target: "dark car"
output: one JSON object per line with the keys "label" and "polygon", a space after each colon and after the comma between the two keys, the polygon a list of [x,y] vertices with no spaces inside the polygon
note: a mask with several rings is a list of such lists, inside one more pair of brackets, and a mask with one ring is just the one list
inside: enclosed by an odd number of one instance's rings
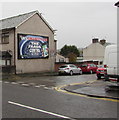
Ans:
{"label": "dark car", "polygon": [[97,78],[100,79],[102,78],[100,77],[104,77],[107,71],[107,70],[103,65],[99,65],[101,66],[98,66],[96,73]]}
{"label": "dark car", "polygon": [[87,63],[83,63],[85,64],[82,64],[79,66],[82,70],[83,73],[92,73],[90,74],[95,73],[96,73],[97,69],[98,68],[96,64],[90,63],[92,64]]}

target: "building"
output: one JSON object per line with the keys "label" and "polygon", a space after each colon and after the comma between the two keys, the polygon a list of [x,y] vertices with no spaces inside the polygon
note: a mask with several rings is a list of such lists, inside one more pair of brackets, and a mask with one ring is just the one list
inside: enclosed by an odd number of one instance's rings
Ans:
{"label": "building", "polygon": [[99,41],[99,39],[98,38],[94,38],[93,40],[92,38],[92,43],[88,46],[83,49],[83,59],[84,63],[86,61],[91,61],[96,62],[97,60],[98,64],[102,64],[103,63],[105,48],[106,46],[111,44],[112,43],[107,43],[105,39]]}
{"label": "building", "polygon": [[61,55],[57,53],[56,58],[56,62],[55,60],[56,63],[61,62],[67,62],[65,63],[69,62],[69,59],[64,57],[64,56]]}
{"label": "building", "polygon": [[14,68],[14,73],[23,73],[42,72],[49,72],[54,71],[55,58],[56,46],[56,40],[54,40],[54,30],[42,16],[38,11],[33,11],[31,12],[12,17],[0,20],[1,29],[0,30],[0,47],[1,49],[0,54],[1,52],[0,56],[2,59],[0,60],[0,64],[2,67],[4,71],[5,68],[9,69]]}

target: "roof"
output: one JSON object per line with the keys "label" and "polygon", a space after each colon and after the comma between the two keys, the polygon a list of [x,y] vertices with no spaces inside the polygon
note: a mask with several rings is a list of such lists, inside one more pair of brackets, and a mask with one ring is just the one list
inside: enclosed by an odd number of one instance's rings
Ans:
{"label": "roof", "polygon": [[17,28],[19,26],[34,15],[34,14],[38,14],[43,21],[49,28],[53,33],[54,31],[44,18],[40,15],[42,14],[37,11],[33,11],[28,13],[22,14],[15,16],[0,20],[0,30],[6,29]]}
{"label": "roof", "polygon": [[0,51],[0,59],[1,57],[4,58],[11,58],[13,56],[7,51]]}
{"label": "roof", "polygon": [[116,43],[111,43],[107,42],[104,44],[102,44],[99,42],[95,43],[92,43],[86,47],[82,49],[86,49],[93,44],[97,44],[102,46],[105,47],[109,45],[114,45]]}
{"label": "roof", "polygon": [[105,46],[116,44],[114,43],[109,43],[107,42],[102,46],[107,47]]}

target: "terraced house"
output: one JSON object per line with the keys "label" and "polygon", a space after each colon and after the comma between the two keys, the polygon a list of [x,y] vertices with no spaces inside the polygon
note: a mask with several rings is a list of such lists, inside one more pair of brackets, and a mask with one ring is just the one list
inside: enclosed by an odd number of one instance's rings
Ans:
{"label": "terraced house", "polygon": [[0,20],[0,49],[1,47],[0,53],[1,61],[0,59],[0,64],[2,67],[3,72],[7,71],[8,72],[12,72],[17,74],[19,73],[23,73],[42,72],[49,72],[54,71],[55,58],[56,46],[56,40],[54,40],[54,31],[55,31],[42,16],[38,11],[34,11],[32,12],[31,12],[23,14]]}

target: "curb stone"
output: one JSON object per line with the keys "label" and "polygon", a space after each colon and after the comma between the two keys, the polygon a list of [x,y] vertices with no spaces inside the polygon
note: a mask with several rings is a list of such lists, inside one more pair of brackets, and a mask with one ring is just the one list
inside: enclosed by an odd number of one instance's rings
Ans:
{"label": "curb stone", "polygon": [[[80,89],[81,88],[90,86],[90,84],[94,83],[92,82],[88,83],[90,82],[86,82],[78,85],[68,85],[61,88],[61,89],[66,91],[69,92],[78,94],[85,95],[89,97],[93,97],[102,98],[106,98],[119,100],[119,97],[107,96],[101,95],[91,94],[79,92],[74,91],[78,88]],[[71,88],[76,87],[73,89]]]}

